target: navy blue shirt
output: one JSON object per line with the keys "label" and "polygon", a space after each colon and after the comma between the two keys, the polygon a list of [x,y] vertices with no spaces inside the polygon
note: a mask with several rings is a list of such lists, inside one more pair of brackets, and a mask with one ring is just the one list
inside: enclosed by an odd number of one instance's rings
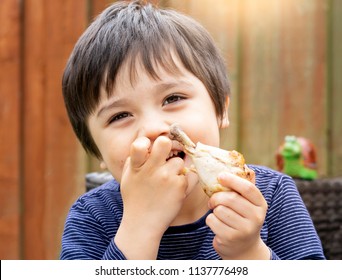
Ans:
{"label": "navy blue shirt", "polygon": [[[256,172],[256,184],[266,199],[268,206],[266,217],[261,232],[261,238],[271,251],[271,259],[324,259],[321,243],[309,214],[300,196],[294,181],[288,176],[265,167],[255,166],[248,166]],[[80,196],[71,208],[66,221],[62,241],[61,259],[125,259],[124,255],[116,245],[114,241],[114,237],[119,227],[123,212],[123,204],[119,185],[114,179]],[[214,234],[205,222],[207,214],[194,223],[178,226],[169,227],[162,237],[157,258],[162,259],[186,259],[190,260],[221,259],[212,246]]]}

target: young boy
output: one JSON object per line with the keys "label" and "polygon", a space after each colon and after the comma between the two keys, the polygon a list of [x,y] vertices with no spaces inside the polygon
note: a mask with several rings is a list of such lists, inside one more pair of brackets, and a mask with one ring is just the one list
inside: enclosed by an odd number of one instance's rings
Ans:
{"label": "young boy", "polygon": [[320,242],[308,213],[291,178],[263,167],[249,166],[256,172],[256,185],[236,176],[224,173],[219,175],[219,182],[233,191],[216,193],[210,199],[203,191],[195,173],[182,174],[183,168],[192,165],[189,157],[185,155],[180,144],[169,138],[169,126],[177,122],[193,141],[219,147],[219,130],[228,126],[228,108],[230,91],[224,62],[207,31],[195,21],[174,11],[158,9],[150,4],[135,2],[117,2],[105,10],[88,28],[77,43],[67,64],[63,78],[63,91],[66,107],[75,133],[87,151],[99,158],[115,179],[81,196],[72,207],[67,218],[62,243],[61,259],[324,259]]}

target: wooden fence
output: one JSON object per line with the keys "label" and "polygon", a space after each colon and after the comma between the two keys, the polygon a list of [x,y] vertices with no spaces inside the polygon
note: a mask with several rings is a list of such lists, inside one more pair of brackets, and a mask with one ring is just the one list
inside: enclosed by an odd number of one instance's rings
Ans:
{"label": "wooden fence", "polygon": [[[71,0],[59,1],[37,0],[0,0],[0,229],[0,259],[57,259],[59,255],[61,236],[67,212],[73,201],[84,191],[84,173],[97,169],[96,161],[87,157],[76,140],[68,121],[61,96],[61,77],[64,66],[74,44],[91,19],[112,1],[101,0]],[[321,177],[342,175],[342,150],[340,139],[342,135],[342,18],[342,1],[334,0],[218,0],[214,1],[208,0],[155,0],[162,6],[170,6],[197,18],[212,34],[226,58],[232,84],[232,97],[230,109],[230,127],[222,132],[222,147],[229,149],[236,149],[244,153],[248,162],[275,167],[274,152],[285,136],[290,134],[307,137],[313,141],[318,151],[319,173]]]}

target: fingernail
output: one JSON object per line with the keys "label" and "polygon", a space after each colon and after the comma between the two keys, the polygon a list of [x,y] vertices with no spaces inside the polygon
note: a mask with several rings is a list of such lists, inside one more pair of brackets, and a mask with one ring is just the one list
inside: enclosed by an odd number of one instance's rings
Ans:
{"label": "fingernail", "polygon": [[141,147],[149,147],[150,145],[150,140],[148,138],[144,137],[139,137],[141,138],[137,138],[136,141],[137,145]]}
{"label": "fingernail", "polygon": [[218,179],[219,181],[227,179],[228,176],[226,172],[221,172],[220,174],[219,172]]}

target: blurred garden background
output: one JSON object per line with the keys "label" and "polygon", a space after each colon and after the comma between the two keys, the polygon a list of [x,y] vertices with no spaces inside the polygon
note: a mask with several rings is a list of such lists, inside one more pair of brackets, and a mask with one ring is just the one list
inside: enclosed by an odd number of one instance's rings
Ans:
{"label": "blurred garden background", "polygon": [[[73,134],[64,107],[61,90],[61,77],[67,59],[77,39],[96,15],[113,1],[105,0],[0,0],[0,217],[0,259],[58,259],[62,232],[67,213],[74,200],[85,191],[85,174],[99,169],[97,160],[87,156]],[[311,140],[317,149],[319,178],[342,176],[342,0],[155,0],[156,4],[176,9],[194,17],[210,31],[226,59],[232,87],[232,96],[229,114],[231,126],[222,132],[222,147],[226,149],[236,149],[244,154],[247,162],[276,168],[275,153],[286,135],[302,136]]]}

